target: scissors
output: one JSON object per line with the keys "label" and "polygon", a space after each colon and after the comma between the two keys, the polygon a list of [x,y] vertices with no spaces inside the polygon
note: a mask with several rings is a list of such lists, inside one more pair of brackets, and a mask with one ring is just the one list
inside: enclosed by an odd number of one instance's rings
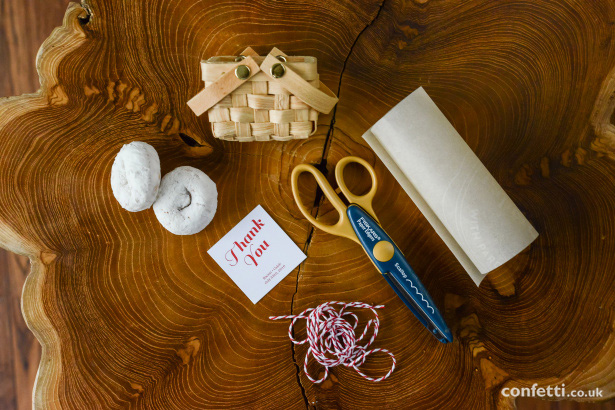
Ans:
{"label": "scissors", "polygon": [[[301,213],[316,227],[328,233],[350,239],[360,244],[378,270],[397,294],[425,327],[442,343],[452,342],[453,338],[451,332],[427,291],[397,246],[390,237],[382,228],[372,206],[378,185],[375,169],[366,161],[356,156],[348,156],[340,160],[335,168],[335,176],[339,189],[350,203],[347,207],[321,172],[310,164],[299,164],[293,170],[291,179],[293,195]],[[298,184],[298,177],[305,172],[312,174],[326,197],[340,214],[336,224],[325,224],[316,220],[300,200]],[[371,176],[372,183],[370,191],[363,195],[356,196],[348,189],[343,176],[345,167],[352,162],[365,167]]]}

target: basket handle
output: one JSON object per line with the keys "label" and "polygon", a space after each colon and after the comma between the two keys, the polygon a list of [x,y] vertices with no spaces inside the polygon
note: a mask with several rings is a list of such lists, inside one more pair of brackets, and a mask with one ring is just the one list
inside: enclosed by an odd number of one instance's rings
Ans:
{"label": "basket handle", "polygon": [[[320,81],[319,88],[313,86],[275,56],[286,55],[276,48],[273,48],[259,68],[272,80],[278,83],[311,107],[320,112],[326,114],[330,112],[338,101],[338,97]],[[277,78],[273,76],[272,69],[277,64],[281,64],[284,68],[283,75]]]}
{"label": "basket handle", "polygon": [[[250,78],[261,70],[259,66],[251,56],[247,56],[246,58],[239,62],[212,84],[208,86],[188,101],[187,104],[198,117],[211,108],[226,96],[245,82]],[[238,78],[235,72],[236,68],[242,65],[246,66],[250,69],[249,76],[243,79]]]}
{"label": "basket handle", "polygon": [[241,52],[240,55],[247,57],[249,56],[253,57],[258,56],[260,56],[249,46]]}

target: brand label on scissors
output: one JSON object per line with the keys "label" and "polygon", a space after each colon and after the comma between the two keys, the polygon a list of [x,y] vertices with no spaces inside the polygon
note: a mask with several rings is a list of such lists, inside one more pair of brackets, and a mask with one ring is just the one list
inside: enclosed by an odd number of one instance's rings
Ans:
{"label": "brand label on scissors", "polygon": [[240,288],[252,302],[256,303],[303,261],[306,257],[290,238],[266,212],[263,208],[259,205],[234,227],[207,252]]}
{"label": "brand label on scissors", "polygon": [[369,222],[364,219],[366,218],[360,217],[357,221],[357,225],[364,231],[366,235],[372,242],[376,241],[380,241],[382,239],[372,228]]}

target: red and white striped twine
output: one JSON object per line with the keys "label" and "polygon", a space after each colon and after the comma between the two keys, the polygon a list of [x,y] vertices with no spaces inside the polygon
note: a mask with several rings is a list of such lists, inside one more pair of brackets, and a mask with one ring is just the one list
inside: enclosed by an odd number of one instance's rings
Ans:
{"label": "red and white striped twine", "polygon": [[[309,380],[315,383],[321,383],[328,377],[329,368],[341,365],[353,368],[359,375],[368,380],[378,382],[386,379],[393,373],[396,363],[395,357],[389,350],[379,348],[367,350],[374,341],[378,333],[379,327],[379,317],[375,309],[385,308],[381,305],[374,306],[360,302],[354,302],[348,303],[333,301],[321,304],[315,308],[310,308],[297,315],[271,316],[270,320],[292,319],[289,328],[289,337],[293,343],[298,344],[310,343],[304,362],[304,371]],[[367,356],[377,352],[387,353],[392,358],[392,366],[386,375],[378,378],[373,378],[366,375],[357,368],[365,362]],[[370,309],[375,317],[367,322],[364,330],[358,338],[355,331],[359,321],[356,315],[347,309],[350,308]],[[320,379],[316,380],[309,375],[307,368],[308,360],[311,353],[317,362],[324,366],[325,370],[324,376]],[[303,340],[297,340],[293,338],[292,331],[294,324],[300,319],[306,319],[307,338]],[[358,344],[367,334],[371,325],[373,325],[373,331],[371,337],[367,343],[363,345]],[[341,305],[342,307],[338,312],[333,305]],[[349,317],[355,319],[353,324],[344,317]]]}

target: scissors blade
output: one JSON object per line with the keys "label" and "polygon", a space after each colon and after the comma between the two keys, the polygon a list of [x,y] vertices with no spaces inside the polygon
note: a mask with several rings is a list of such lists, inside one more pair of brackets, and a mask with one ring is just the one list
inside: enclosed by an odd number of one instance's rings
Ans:
{"label": "scissors blade", "polygon": [[424,310],[424,309],[417,301],[415,296],[411,295],[394,272],[388,272],[384,277],[398,295],[424,326],[442,343],[447,343],[452,342],[452,334],[446,325],[443,326],[438,320],[434,320],[434,317]]}
{"label": "scissors blade", "polygon": [[389,236],[375,220],[364,210],[355,203],[348,206],[347,213],[351,225],[360,243],[376,267],[382,274],[398,295],[427,329],[442,343],[452,342],[452,335],[444,320],[427,291],[399,249]]}

